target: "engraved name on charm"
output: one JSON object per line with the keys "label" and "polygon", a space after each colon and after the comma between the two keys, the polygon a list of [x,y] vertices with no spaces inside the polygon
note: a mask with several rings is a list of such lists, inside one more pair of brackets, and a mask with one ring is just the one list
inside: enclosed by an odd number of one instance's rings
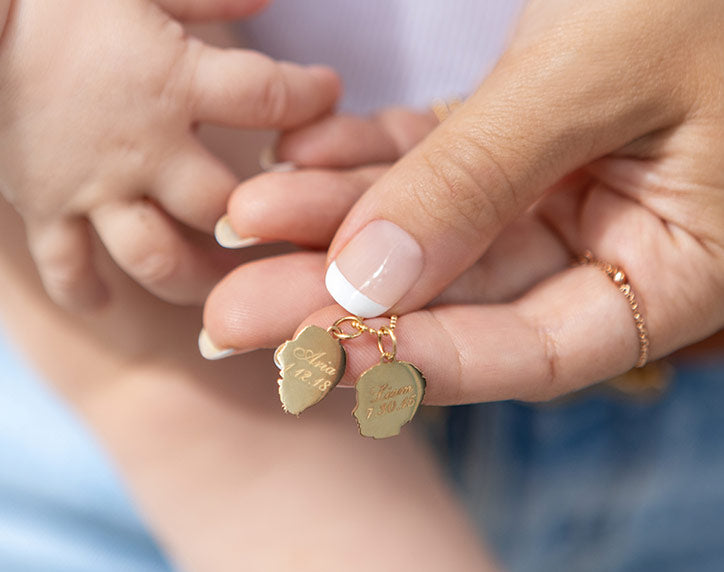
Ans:
{"label": "engraved name on charm", "polygon": [[421,372],[410,363],[398,361],[379,363],[363,373],[357,383],[357,404],[353,412],[359,426],[360,433],[364,436],[379,439],[398,435],[402,426],[409,422],[414,416],[424,396],[426,382]]}
{"label": "engraved name on charm", "polygon": [[316,326],[307,326],[295,338],[284,343],[275,351],[274,360],[280,370],[279,393],[284,411],[297,415],[322,399],[337,385],[343,374],[346,361],[346,354],[339,341],[326,330]]}

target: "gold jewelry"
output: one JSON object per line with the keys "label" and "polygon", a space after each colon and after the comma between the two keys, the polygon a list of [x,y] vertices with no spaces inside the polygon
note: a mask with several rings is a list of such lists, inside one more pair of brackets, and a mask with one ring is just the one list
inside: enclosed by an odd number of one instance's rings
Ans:
{"label": "gold jewelry", "polygon": [[[364,437],[383,438],[399,434],[401,427],[413,418],[423,399],[426,383],[423,374],[411,364],[396,360],[397,342],[395,331],[398,320],[397,316],[392,316],[388,325],[375,329],[365,324],[364,319],[356,316],[346,316],[339,319],[326,330],[317,326],[307,326],[294,339],[281,344],[274,355],[275,363],[280,370],[279,393],[284,410],[296,415],[323,399],[338,383],[342,376],[346,365],[346,355],[342,342],[367,334],[375,336],[380,354],[380,362],[363,373],[356,384],[357,403],[352,413],[357,420],[359,431]],[[353,333],[345,333],[341,326],[348,322],[353,327]],[[391,342],[390,348],[385,348],[386,338]]]}
{"label": "gold jewelry", "polygon": [[[400,434],[401,427],[411,421],[418,409],[424,397],[426,381],[422,373],[414,365],[396,359],[397,347],[397,339],[394,331],[397,324],[397,316],[392,316],[389,325],[377,329],[371,328],[360,321],[352,325],[360,330],[375,336],[380,354],[380,362],[367,370],[361,375],[356,384],[356,405],[352,413],[356,420],[361,435],[378,439],[390,437]],[[385,349],[385,338],[389,338],[391,345],[390,349]]]}
{"label": "gold jewelry", "polygon": [[641,313],[635,294],[624,271],[620,268],[608,262],[596,259],[590,251],[586,251],[578,260],[578,265],[589,265],[603,271],[613,282],[625,296],[631,308],[634,322],[637,332],[639,343],[639,355],[635,367],[640,368],[647,364],[649,349],[649,342],[648,333],[644,317]]}
{"label": "gold jewelry", "polygon": [[274,362],[280,370],[278,381],[280,398],[284,411],[296,415],[322,400],[338,383],[343,375],[346,364],[346,354],[341,342],[361,336],[363,332],[359,329],[351,334],[345,334],[340,326],[347,321],[358,323],[360,319],[352,315],[338,319],[328,330],[317,326],[307,326],[293,339],[287,341],[278,347],[274,355]]}

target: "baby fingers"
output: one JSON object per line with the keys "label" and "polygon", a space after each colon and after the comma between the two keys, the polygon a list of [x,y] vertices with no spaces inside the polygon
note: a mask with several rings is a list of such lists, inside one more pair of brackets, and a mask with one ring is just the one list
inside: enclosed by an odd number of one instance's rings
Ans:
{"label": "baby fingers", "polygon": [[29,247],[38,269],[41,279],[48,294],[58,305],[70,310],[89,310],[98,308],[107,300],[108,292],[100,280],[93,264],[90,235],[87,220],[80,218],[73,219],[62,219],[42,223],[26,220],[26,225]]}
{"label": "baby fingers", "polygon": [[222,275],[221,269],[217,269],[203,250],[186,238],[172,220],[153,203],[145,199],[126,203],[114,203],[97,208],[91,214],[91,220],[102,241],[117,264],[133,278],[151,292],[169,302],[181,304],[197,304],[202,302],[214,284]]}
{"label": "baby fingers", "polygon": [[155,176],[152,195],[170,215],[190,227],[203,232],[210,233],[218,219],[225,210],[228,197],[238,182],[231,170],[196,141],[192,141],[160,168]]}
{"label": "baby fingers", "polygon": [[242,128],[290,128],[298,126],[330,111],[338,98],[340,91],[340,83],[335,73],[328,68],[319,66],[305,67],[289,63],[275,61],[261,54],[247,50],[221,49],[194,42],[191,51],[194,71],[190,86],[189,99],[192,115],[196,121],[213,123]]}

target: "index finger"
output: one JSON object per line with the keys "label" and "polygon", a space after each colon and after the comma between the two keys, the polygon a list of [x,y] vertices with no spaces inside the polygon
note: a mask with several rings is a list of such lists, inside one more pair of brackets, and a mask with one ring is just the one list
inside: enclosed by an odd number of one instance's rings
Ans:
{"label": "index finger", "polygon": [[[636,363],[639,347],[630,309],[625,299],[599,270],[581,267],[557,274],[515,303],[490,305],[457,305],[433,307],[401,316],[396,331],[398,342],[397,358],[412,364],[422,372],[427,381],[425,404],[446,405],[514,399],[533,401],[547,400],[625,372]],[[349,351],[345,376],[339,385],[352,385],[363,371],[379,360],[379,352],[373,339],[355,342],[355,352]],[[320,325],[333,323],[344,311],[337,306],[330,306],[312,315],[303,323]],[[570,296],[573,291],[582,293],[575,297]]]}

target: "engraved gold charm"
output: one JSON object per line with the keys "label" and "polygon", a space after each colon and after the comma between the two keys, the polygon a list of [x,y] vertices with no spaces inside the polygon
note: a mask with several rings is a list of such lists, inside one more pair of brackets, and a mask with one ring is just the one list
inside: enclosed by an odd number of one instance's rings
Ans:
{"label": "engraved gold charm", "polygon": [[[397,316],[391,316],[389,325],[374,329],[365,324],[363,319],[356,316],[347,316],[339,319],[328,329],[312,326],[305,327],[293,340],[287,341],[278,348],[274,356],[275,363],[280,370],[279,393],[285,411],[297,415],[322,399],[335,387],[342,377],[346,364],[346,354],[341,342],[367,334],[376,336],[381,358],[380,362],[363,373],[356,385],[357,402],[353,413],[362,436],[380,439],[398,435],[401,427],[412,420],[424,397],[426,382],[422,373],[412,364],[396,360],[397,342],[395,330],[398,320]],[[352,333],[345,333],[341,327],[347,321],[352,327]],[[385,340],[389,340],[391,346],[389,350],[385,348]]]}
{"label": "engraved gold charm", "polygon": [[[392,316],[389,325],[375,330],[361,323],[357,328],[377,336],[377,345],[381,355],[381,362],[363,373],[356,384],[357,403],[352,413],[357,420],[361,435],[378,439],[390,437],[398,435],[402,426],[412,420],[424,397],[426,382],[424,377],[418,369],[409,363],[396,360],[397,339],[394,331],[398,320],[397,316]],[[392,345],[388,351],[384,348],[384,339],[388,337]]]}
{"label": "engraved gold charm", "polygon": [[343,375],[346,362],[346,355],[336,333],[316,326],[307,326],[295,338],[284,343],[275,351],[274,360],[280,370],[279,393],[284,410],[296,415],[323,399],[337,384]]}
{"label": "engraved gold charm", "polygon": [[364,436],[379,439],[398,435],[402,426],[412,420],[424,396],[426,382],[421,372],[410,363],[399,361],[387,361],[383,361],[364,372],[356,384],[357,402],[353,414],[357,420],[360,432]]}

